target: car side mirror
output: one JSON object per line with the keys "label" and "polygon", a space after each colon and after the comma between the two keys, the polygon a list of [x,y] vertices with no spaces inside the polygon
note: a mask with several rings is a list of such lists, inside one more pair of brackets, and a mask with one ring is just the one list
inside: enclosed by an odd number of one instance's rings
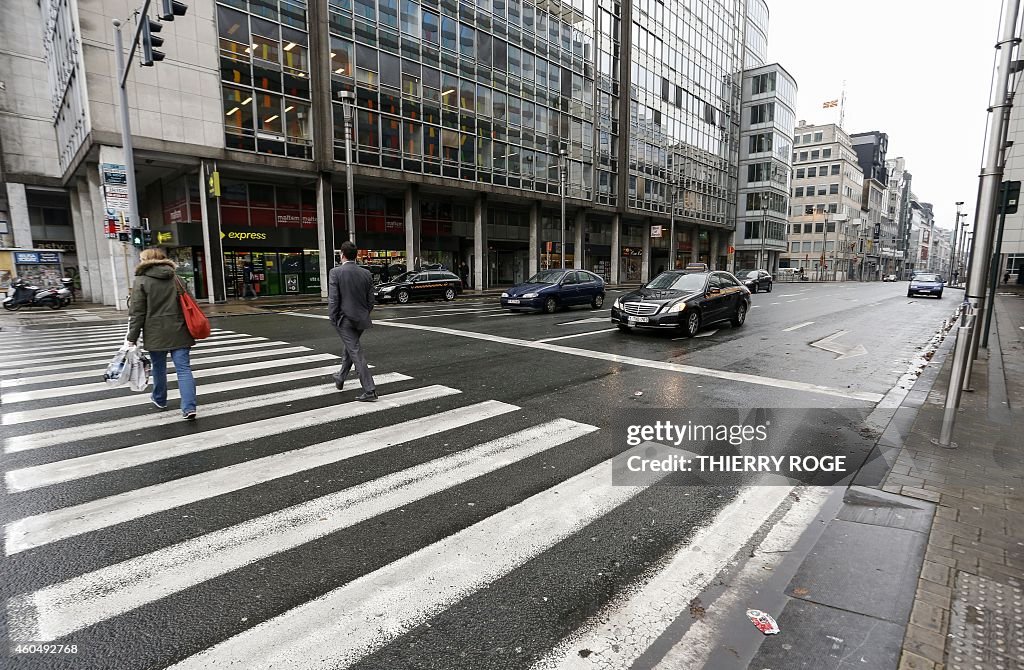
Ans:
{"label": "car side mirror", "polygon": [[712,295],[719,294],[721,293],[721,289],[716,287],[713,287],[709,288],[708,294]]}

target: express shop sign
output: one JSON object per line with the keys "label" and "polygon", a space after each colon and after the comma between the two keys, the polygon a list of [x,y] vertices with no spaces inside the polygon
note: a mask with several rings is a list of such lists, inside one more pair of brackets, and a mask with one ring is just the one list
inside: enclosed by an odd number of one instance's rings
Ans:
{"label": "express shop sign", "polygon": [[225,247],[263,247],[286,248],[290,247],[317,248],[317,238],[316,229],[300,228],[270,228],[263,230],[249,228],[247,229],[222,229],[221,240]]}

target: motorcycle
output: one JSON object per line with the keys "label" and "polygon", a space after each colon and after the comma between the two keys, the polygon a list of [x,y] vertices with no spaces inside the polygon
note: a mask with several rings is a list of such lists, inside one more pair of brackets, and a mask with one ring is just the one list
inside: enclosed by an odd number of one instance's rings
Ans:
{"label": "motorcycle", "polygon": [[14,293],[3,300],[3,308],[14,312],[24,307],[45,306],[55,310],[65,306],[63,300],[59,295],[59,289],[53,288],[43,289],[37,286],[28,285],[22,280],[17,280],[10,285]]}
{"label": "motorcycle", "polygon": [[70,304],[70,303],[75,301],[75,296],[74,279],[67,277],[65,277],[60,280],[62,288],[57,291],[64,305]]}

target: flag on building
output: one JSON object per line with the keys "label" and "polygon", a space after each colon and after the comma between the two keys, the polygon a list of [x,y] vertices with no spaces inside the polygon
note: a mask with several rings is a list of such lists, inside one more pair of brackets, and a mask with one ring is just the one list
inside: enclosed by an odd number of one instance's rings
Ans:
{"label": "flag on building", "polygon": [[838,106],[839,101],[838,99],[834,99],[834,100],[824,102],[823,104],[823,108],[834,108]]}

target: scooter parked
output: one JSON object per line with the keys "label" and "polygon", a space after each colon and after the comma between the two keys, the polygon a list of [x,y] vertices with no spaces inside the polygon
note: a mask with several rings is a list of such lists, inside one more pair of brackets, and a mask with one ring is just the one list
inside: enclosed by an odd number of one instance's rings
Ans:
{"label": "scooter parked", "polygon": [[75,301],[75,294],[74,279],[69,277],[65,277],[60,280],[61,284],[61,289],[59,289],[58,293],[64,305],[70,304],[70,303]]}
{"label": "scooter parked", "polygon": [[3,307],[10,311],[16,311],[24,307],[31,307],[44,306],[54,310],[59,309],[65,304],[59,294],[59,289],[53,288],[43,289],[37,286],[32,286],[19,279],[12,283],[13,294],[9,295],[3,302]]}

